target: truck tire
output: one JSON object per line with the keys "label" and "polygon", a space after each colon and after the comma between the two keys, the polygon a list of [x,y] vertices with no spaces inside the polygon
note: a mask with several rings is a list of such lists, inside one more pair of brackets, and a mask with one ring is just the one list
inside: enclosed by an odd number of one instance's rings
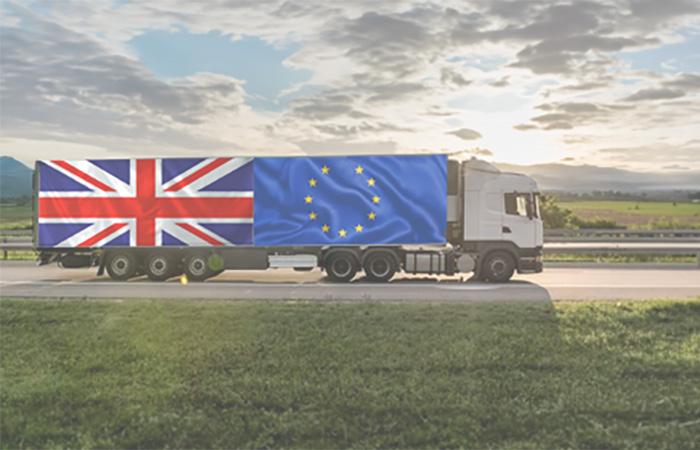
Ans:
{"label": "truck tire", "polygon": [[118,281],[124,281],[135,276],[138,268],[138,261],[133,252],[127,251],[116,251],[108,253],[106,267],[107,272],[111,279]]}
{"label": "truck tire", "polygon": [[177,274],[177,262],[173,255],[165,252],[156,251],[149,254],[146,259],[144,266],[145,273],[150,280],[155,281],[164,281],[172,277]]}
{"label": "truck tire", "polygon": [[330,255],[325,262],[325,269],[330,279],[335,282],[348,282],[354,278],[358,270],[356,260],[353,254],[349,252],[337,252]]}
{"label": "truck tire", "polygon": [[515,269],[515,261],[512,255],[508,252],[499,250],[488,254],[482,264],[479,274],[480,278],[494,282],[507,282],[512,276]]}
{"label": "truck tire", "polygon": [[396,271],[395,262],[393,255],[385,251],[381,251],[370,254],[363,263],[363,269],[368,280],[375,282],[388,282],[394,275]]}
{"label": "truck tire", "polygon": [[188,279],[192,281],[199,282],[204,281],[208,278],[214,275],[214,273],[209,267],[209,255],[205,253],[196,253],[189,255],[185,258],[184,267],[184,272]]}

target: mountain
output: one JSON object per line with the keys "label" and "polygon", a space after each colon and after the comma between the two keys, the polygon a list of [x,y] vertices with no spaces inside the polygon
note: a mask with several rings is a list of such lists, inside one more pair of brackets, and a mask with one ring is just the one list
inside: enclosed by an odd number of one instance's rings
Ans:
{"label": "mountain", "polygon": [[33,170],[11,157],[5,156],[0,156],[0,198],[14,198],[32,195],[32,176]]}
{"label": "mountain", "polygon": [[[610,190],[628,192],[689,190],[700,190],[700,171],[669,172],[665,173],[637,172],[614,168],[589,165],[573,165],[554,163],[549,164],[521,165],[502,163],[494,163],[502,170],[528,174],[536,179],[541,189],[547,191],[590,192],[597,190],[602,191]],[[32,170],[12,157],[0,156],[0,198],[13,198],[32,195]]]}
{"label": "mountain", "polygon": [[700,190],[700,171],[690,171],[665,173],[653,172],[635,172],[621,169],[588,165],[571,165],[554,163],[550,164],[520,165],[496,163],[500,170],[524,173],[536,179],[541,189],[550,191],[589,192],[597,190],[611,190],[627,192],[689,190]]}

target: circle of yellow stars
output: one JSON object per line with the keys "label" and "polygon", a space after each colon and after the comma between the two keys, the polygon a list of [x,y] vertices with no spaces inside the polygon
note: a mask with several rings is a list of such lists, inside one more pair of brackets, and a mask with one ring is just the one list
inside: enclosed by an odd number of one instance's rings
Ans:
{"label": "circle of yellow stars", "polygon": [[[344,238],[348,236],[349,231],[345,228],[341,228],[336,232],[340,238]],[[318,186],[318,179],[313,177],[308,179],[308,184],[310,188],[314,188]],[[321,168],[321,175],[330,175],[331,171],[330,167],[324,164]],[[354,170],[356,175],[362,175],[365,173],[365,169],[361,165],[357,165]],[[366,180],[368,187],[375,187],[377,184],[376,178],[371,177]],[[374,211],[367,212],[367,217],[369,221],[375,221],[377,217],[377,213]],[[325,234],[331,234],[331,227],[327,224],[323,224],[321,227],[321,231]],[[304,198],[304,202],[308,205],[313,205],[313,195],[307,194]],[[372,196],[371,201],[374,205],[379,205],[381,201],[381,197],[376,194]],[[318,219],[318,214],[313,210],[308,213],[309,220],[314,221]],[[366,228],[361,224],[357,224],[354,228],[355,233],[362,233]]]}

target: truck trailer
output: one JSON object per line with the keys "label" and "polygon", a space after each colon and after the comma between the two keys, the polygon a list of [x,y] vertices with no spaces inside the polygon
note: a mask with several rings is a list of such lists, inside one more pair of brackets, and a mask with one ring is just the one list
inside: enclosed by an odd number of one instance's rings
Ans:
{"label": "truck trailer", "polygon": [[169,158],[37,161],[34,182],[34,242],[41,264],[57,263],[64,268],[97,267],[98,276],[106,272],[115,281],[143,275],[157,282],[185,274],[191,281],[203,281],[227,270],[263,270],[286,267],[301,271],[321,268],[333,282],[349,282],[361,271],[369,281],[387,282],[397,273],[447,275],[470,273],[482,281],[505,282],[515,273],[542,272],[543,225],[540,217],[538,184],[528,176],[503,171],[484,161],[451,159],[445,154],[341,156]]}

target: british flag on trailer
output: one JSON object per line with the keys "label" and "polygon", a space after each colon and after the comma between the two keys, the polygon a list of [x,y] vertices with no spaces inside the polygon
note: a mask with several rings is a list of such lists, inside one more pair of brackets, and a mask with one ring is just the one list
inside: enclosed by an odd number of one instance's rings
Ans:
{"label": "british flag on trailer", "polygon": [[66,161],[62,160],[42,161],[37,163],[39,186],[38,213],[38,248],[88,248],[118,246],[208,246],[251,245],[253,240],[253,158],[178,158]]}

